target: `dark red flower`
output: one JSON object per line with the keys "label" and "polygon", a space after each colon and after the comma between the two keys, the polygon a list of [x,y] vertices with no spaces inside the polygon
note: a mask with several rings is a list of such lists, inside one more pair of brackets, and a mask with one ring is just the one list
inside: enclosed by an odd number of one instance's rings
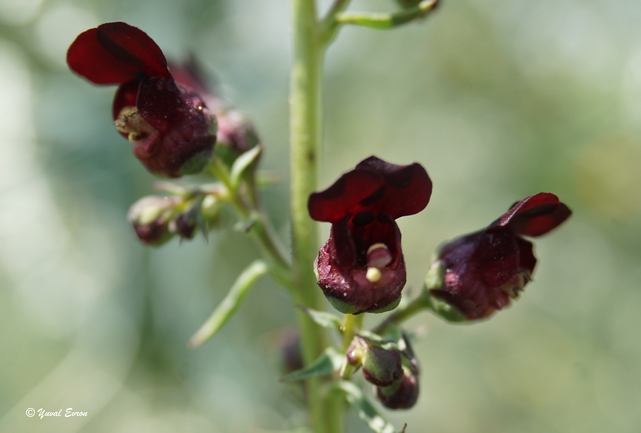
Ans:
{"label": "dark red flower", "polygon": [[324,191],[311,194],[308,205],[311,217],[317,221],[330,222],[332,226],[329,239],[321,248],[314,264],[320,286],[328,300],[342,313],[382,312],[395,308],[399,301],[406,279],[405,265],[401,248],[401,234],[394,219],[417,213],[425,208],[431,196],[432,184],[424,168],[418,163],[405,166],[393,165],[373,156],[359,163],[355,169],[341,176],[334,184]]}
{"label": "dark red flower", "polygon": [[552,230],[566,220],[571,214],[571,210],[552,193],[539,193],[523,199],[515,204],[504,214],[485,229],[456,239],[440,248],[436,264],[442,267],[444,274],[441,288],[429,290],[432,295],[445,301],[458,310],[469,320],[485,318],[510,304],[510,300],[518,297],[519,293],[530,280],[537,261],[533,253],[533,244],[521,236],[538,237]]}
{"label": "dark red flower", "polygon": [[162,51],[148,35],[139,29],[122,22],[105,23],[81,33],[71,45],[67,53],[67,63],[73,71],[96,85],[119,85],[114,100],[112,114],[116,127],[121,134],[133,142],[133,153],[152,173],[170,177],[197,173],[206,167],[211,158],[215,139],[216,122],[198,90],[172,76]]}

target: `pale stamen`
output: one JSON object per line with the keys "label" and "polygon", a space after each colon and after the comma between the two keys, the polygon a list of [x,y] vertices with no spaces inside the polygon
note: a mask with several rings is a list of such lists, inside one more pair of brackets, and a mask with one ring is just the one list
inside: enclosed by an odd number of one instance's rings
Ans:
{"label": "pale stamen", "polygon": [[127,106],[122,109],[114,123],[116,129],[120,132],[128,135],[129,141],[133,142],[141,139],[155,131],[155,129],[144,120],[139,113],[137,107],[133,106]]}
{"label": "pale stamen", "polygon": [[390,262],[391,264],[393,258],[389,249],[384,243],[375,243],[368,248],[367,255],[367,266],[366,279],[373,283],[378,282],[382,276],[381,270],[385,268]]}

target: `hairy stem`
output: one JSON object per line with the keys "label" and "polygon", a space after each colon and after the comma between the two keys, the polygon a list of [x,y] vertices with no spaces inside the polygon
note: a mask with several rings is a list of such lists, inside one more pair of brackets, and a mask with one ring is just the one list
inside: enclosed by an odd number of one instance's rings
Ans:
{"label": "hairy stem", "polygon": [[[291,213],[292,235],[292,263],[293,279],[296,289],[294,293],[295,301],[304,306],[318,310],[322,309],[321,291],[317,287],[312,265],[318,250],[318,232],[317,225],[308,215],[307,204],[309,195],[316,190],[318,149],[320,130],[320,80],[322,64],[322,51],[318,36],[318,24],[315,0],[291,0],[293,24],[293,58],[290,94],[291,111],[290,118],[291,126]],[[301,337],[301,344],[305,365],[312,362],[325,350],[327,338],[324,331],[319,327],[302,311],[296,311]],[[321,392],[321,382],[318,377],[307,380],[307,394],[310,417],[310,423],[314,433],[328,433],[326,419],[326,409]]]}

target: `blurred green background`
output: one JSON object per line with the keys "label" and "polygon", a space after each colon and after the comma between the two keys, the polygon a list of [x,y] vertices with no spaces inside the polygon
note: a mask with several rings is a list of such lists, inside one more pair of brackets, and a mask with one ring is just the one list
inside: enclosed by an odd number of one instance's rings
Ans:
{"label": "blurred green background", "polygon": [[[532,283],[514,306],[479,324],[450,326],[427,314],[412,318],[407,327],[424,335],[415,344],[422,365],[421,396],[414,410],[387,414],[396,425],[409,424],[408,432],[464,433],[638,433],[641,429],[641,225],[641,0],[444,0],[439,11],[424,22],[387,32],[345,27],[329,51],[326,63],[321,188],[371,153],[399,164],[420,161],[434,181],[433,199],[424,213],[399,220],[409,274],[406,294],[418,291],[433,250],[440,242],[487,225],[517,200],[540,191],[554,192],[574,210],[574,216],[554,233],[535,242],[539,263]],[[65,50],[77,34],[102,22],[122,20],[146,30],[171,59],[182,60],[193,52],[218,80],[225,95],[253,118],[266,145],[264,168],[282,173],[283,184],[265,190],[264,197],[282,235],[287,237],[288,83],[291,45],[288,0],[0,0],[0,432],[154,432],[272,432],[300,427],[304,421],[295,386],[279,384],[278,330],[293,324],[292,301],[267,278],[262,278],[239,313],[216,337],[199,350],[188,350],[186,341],[219,302],[239,271],[256,256],[249,240],[232,230],[212,233],[208,245],[202,238],[149,250],[138,243],[125,219],[127,209],[138,197],[152,193],[153,177],[133,158],[128,145],[111,126],[110,107],[115,87],[95,88],[66,70]],[[88,411],[84,418],[27,418],[26,408]],[[393,11],[392,0],[355,0],[353,10]],[[348,419],[350,433],[368,432],[353,414]]]}

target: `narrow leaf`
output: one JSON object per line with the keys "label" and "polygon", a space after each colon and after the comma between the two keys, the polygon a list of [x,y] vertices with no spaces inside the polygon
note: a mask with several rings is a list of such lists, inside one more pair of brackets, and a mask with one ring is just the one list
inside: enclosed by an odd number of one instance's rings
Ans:
{"label": "narrow leaf", "polygon": [[396,429],[381,416],[376,409],[367,399],[360,388],[351,382],[345,381],[341,381],[339,385],[345,392],[348,402],[356,408],[359,416],[368,426],[371,430],[377,433],[395,433]]}
{"label": "narrow leaf", "polygon": [[197,348],[210,338],[227,323],[227,322],[237,311],[257,279],[268,271],[267,265],[262,260],[256,260],[249,265],[239,276],[227,295],[214,311],[208,319],[194,335],[189,342],[189,346],[193,348]]}
{"label": "narrow leaf", "polygon": [[247,151],[242,154],[235,160],[231,169],[231,181],[234,188],[238,187],[240,180],[247,170],[254,165],[255,162],[257,162],[262,152],[262,145],[259,144]]}
{"label": "narrow leaf", "polygon": [[413,21],[420,18],[424,17],[432,11],[437,4],[437,0],[424,0],[413,8],[399,12],[390,14],[386,13],[348,12],[344,12],[337,15],[336,19],[339,24],[350,24],[382,30],[395,28]]}
{"label": "narrow leaf", "polygon": [[337,350],[332,347],[329,347],[311,364],[304,368],[291,373],[281,378],[281,382],[288,382],[302,380],[307,378],[329,374],[340,369],[344,361],[344,355],[340,354]]}
{"label": "narrow leaf", "polygon": [[334,330],[342,332],[342,326],[341,321],[338,317],[333,314],[326,312],[316,311],[300,305],[296,306],[305,313],[317,324],[325,328]]}

